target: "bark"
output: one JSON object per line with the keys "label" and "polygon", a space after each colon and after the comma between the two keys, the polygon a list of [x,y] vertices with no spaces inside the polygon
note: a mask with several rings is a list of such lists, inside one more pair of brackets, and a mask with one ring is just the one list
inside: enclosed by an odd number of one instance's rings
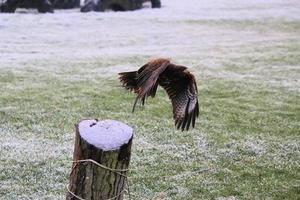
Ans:
{"label": "bark", "polygon": [[[68,189],[74,194],[68,192],[66,200],[75,200],[79,199],[72,194],[86,200],[104,200],[112,198],[119,200],[123,200],[127,171],[129,164],[131,152],[131,147],[133,132],[130,127],[123,123],[111,120],[106,120],[99,122],[96,120],[84,120],[76,125],[76,135],[74,148],[72,172],[71,171]],[[101,167],[94,163],[89,161],[85,162],[77,162],[77,161],[90,159],[102,165],[112,169],[117,169],[117,172]]]}

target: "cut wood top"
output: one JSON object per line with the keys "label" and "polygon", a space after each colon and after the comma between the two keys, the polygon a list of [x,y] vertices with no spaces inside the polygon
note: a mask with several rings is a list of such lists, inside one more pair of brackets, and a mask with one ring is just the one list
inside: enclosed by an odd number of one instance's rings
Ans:
{"label": "cut wood top", "polygon": [[133,129],[127,125],[121,122],[114,120],[108,120],[98,121],[94,119],[92,120],[84,120],[79,123],[78,128],[80,136],[86,141],[90,144],[104,151],[119,150],[122,145],[127,144],[132,137],[133,135]]}

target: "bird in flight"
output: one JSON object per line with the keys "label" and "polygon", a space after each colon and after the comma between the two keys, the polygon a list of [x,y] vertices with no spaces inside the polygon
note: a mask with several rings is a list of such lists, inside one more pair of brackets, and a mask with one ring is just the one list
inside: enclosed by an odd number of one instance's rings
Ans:
{"label": "bird in flight", "polygon": [[196,81],[194,75],[188,71],[187,67],[171,63],[169,59],[159,58],[150,61],[136,71],[125,72],[119,73],[119,78],[123,86],[126,90],[132,91],[137,94],[137,96],[134,103],[132,112],[134,112],[137,102],[140,100],[143,106],[146,98],[150,96],[154,98],[158,85],[159,85],[165,89],[172,103],[173,111],[173,117],[175,121],[175,126],[183,131],[189,129],[191,122],[193,128],[195,125],[195,121],[199,114],[199,109],[198,102]]}

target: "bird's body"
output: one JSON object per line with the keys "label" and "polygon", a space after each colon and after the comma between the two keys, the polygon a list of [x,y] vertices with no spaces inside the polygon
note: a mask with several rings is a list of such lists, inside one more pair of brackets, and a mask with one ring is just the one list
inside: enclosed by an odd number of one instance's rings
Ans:
{"label": "bird's body", "polygon": [[197,87],[195,77],[187,69],[187,67],[173,64],[168,59],[160,58],[151,61],[142,66],[138,71],[135,71],[119,73],[120,77],[120,80],[125,88],[137,94],[136,99],[134,103],[133,110],[134,111],[137,101],[141,101],[144,106],[145,99],[150,96],[153,97],[155,96],[158,85],[159,85],[165,89],[172,103],[175,123],[178,129],[184,130],[188,130],[192,122],[192,127],[196,126],[195,125],[195,121],[199,114],[198,100],[197,95]]}

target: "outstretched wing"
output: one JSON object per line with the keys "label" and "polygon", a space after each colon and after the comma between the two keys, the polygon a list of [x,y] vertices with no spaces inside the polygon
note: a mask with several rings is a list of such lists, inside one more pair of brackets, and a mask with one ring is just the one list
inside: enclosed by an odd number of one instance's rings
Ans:
{"label": "outstretched wing", "polygon": [[142,104],[144,104],[145,100],[148,96],[152,96],[153,97],[155,96],[158,84],[157,80],[162,72],[167,68],[170,63],[170,61],[166,59],[156,59],[158,60],[151,61],[149,62],[138,70],[137,81],[137,91],[136,89],[137,96],[133,106],[133,113],[138,100],[141,100]]}
{"label": "outstretched wing", "polygon": [[199,114],[199,110],[197,92],[197,87],[195,77],[186,70],[180,70],[178,66],[170,65],[161,75],[159,80],[159,84],[165,89],[168,95],[171,100],[173,108],[173,115],[177,129],[185,130],[189,129],[191,122],[193,128],[195,125],[195,121]]}

